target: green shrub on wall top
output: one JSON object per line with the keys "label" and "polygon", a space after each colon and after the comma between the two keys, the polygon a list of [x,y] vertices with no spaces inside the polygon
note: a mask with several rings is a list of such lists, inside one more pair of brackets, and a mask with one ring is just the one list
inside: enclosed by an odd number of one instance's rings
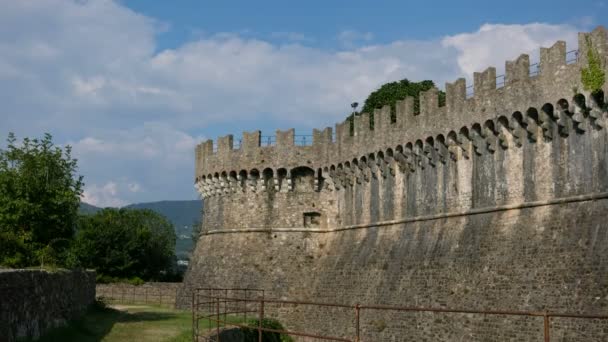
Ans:
{"label": "green shrub on wall top", "polygon": [[[362,113],[369,113],[370,117],[370,129],[374,129],[374,110],[379,109],[388,104],[391,109],[391,122],[396,122],[396,105],[397,101],[404,100],[407,96],[414,98],[414,113],[420,113],[420,101],[419,96],[420,92],[428,90],[435,87],[434,81],[426,80],[418,82],[412,82],[407,79],[403,79],[399,81],[390,82],[383,85],[378,89],[372,92],[367,98],[361,111],[350,115],[348,119],[350,123],[350,132],[352,136],[354,132],[354,115],[359,115]],[[445,106],[446,93],[442,91],[438,91],[438,98],[439,106]]]}
{"label": "green shrub on wall top", "polygon": [[605,82],[605,72],[603,69],[602,61],[600,56],[598,52],[594,47],[589,37],[586,37],[588,66],[581,69],[581,79],[583,86],[584,90],[588,91],[595,95],[600,92]]}

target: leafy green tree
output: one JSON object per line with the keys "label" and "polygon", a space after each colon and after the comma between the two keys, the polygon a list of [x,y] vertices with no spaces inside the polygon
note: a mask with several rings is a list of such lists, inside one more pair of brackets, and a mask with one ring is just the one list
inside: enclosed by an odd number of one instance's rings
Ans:
{"label": "leafy green tree", "polygon": [[71,239],[74,233],[78,215],[78,210],[83,185],[82,176],[76,176],[77,160],[72,158],[70,145],[62,148],[53,145],[51,134],[45,134],[42,139],[25,138],[19,144],[14,134],[10,132],[7,142],[7,149],[0,149],[0,263],[9,266],[20,267],[40,264],[46,257],[47,263],[61,263],[67,246],[65,241]]}
{"label": "leafy green tree", "polygon": [[[414,98],[414,112],[419,114],[420,108],[419,93],[435,87],[434,81],[426,80],[419,82],[412,82],[407,79],[402,80],[388,83],[383,85],[378,89],[372,92],[365,101],[362,111],[354,114],[366,113],[370,113],[370,123],[372,130],[374,126],[374,120],[373,115],[374,109],[381,108],[386,105],[390,105],[391,109],[391,121],[396,122],[396,102],[405,99],[406,95]],[[442,106],[445,104],[445,92],[439,91],[439,105]],[[351,121],[351,135],[353,127],[353,116],[348,117]]]}
{"label": "leafy green tree", "polygon": [[124,278],[139,277],[146,280],[159,280],[172,271],[176,238],[175,231],[171,223],[163,216],[148,209],[104,209],[92,215],[81,216],[79,227],[72,249],[76,266],[96,269],[99,274],[112,277]]}

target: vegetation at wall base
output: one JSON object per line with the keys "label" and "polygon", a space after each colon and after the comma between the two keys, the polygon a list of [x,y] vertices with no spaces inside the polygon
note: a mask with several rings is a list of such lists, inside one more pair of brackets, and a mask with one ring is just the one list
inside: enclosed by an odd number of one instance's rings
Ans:
{"label": "vegetation at wall base", "polygon": [[[257,319],[253,319],[249,321],[248,320],[247,325],[252,328],[240,328],[244,335],[244,342],[257,342],[259,335],[258,330],[253,327],[257,327],[260,325],[260,321]],[[293,342],[294,340],[289,336],[273,332],[264,331],[262,334],[262,342]],[[262,328],[272,329],[277,330],[286,330],[278,320],[266,318],[261,320],[261,324]]]}

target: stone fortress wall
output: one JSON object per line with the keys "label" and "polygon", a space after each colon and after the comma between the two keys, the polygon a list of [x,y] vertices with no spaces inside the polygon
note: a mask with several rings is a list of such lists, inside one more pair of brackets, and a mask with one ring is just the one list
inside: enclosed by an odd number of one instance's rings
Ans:
{"label": "stone fortress wall", "polygon": [[[355,117],[353,136],[348,121],[336,125],[335,140],[331,128],[314,131],[312,146],[294,146],[294,130],[278,131],[275,146],[261,147],[260,132],[244,133],[240,149],[234,147],[232,135],[200,144],[196,150],[196,185],[204,199],[204,230],[185,280],[186,286],[247,286],[264,288],[276,297],[348,303],[359,302],[458,308],[565,311],[607,314],[608,310],[608,230],[605,220],[608,204],[607,103],[608,81],[603,86],[604,93],[595,97],[582,89],[581,68],[586,66],[588,40],[599,53],[608,74],[608,31],[600,26],[592,32],[579,34],[579,58],[568,60],[565,42],[541,49],[539,69],[531,74],[528,55],[506,63],[503,87],[498,87],[495,67],[474,75],[474,96],[468,97],[464,78],[446,85],[446,105],[440,108],[436,88],[421,94],[420,113],[415,113],[411,97],[398,103],[395,123],[391,119],[389,106],[375,112],[373,131],[368,113]],[[412,315],[401,320],[412,323],[377,332],[370,340],[489,340],[536,340],[536,326],[504,318],[487,326],[482,319],[443,317],[439,322],[433,317]],[[554,322],[554,329],[569,327],[561,332],[562,340],[577,340],[571,332],[578,331],[581,341],[608,339],[606,322],[582,328],[582,322]],[[317,321],[320,331],[333,331],[337,325],[324,325]],[[283,316],[291,319],[303,313],[287,313]]]}
{"label": "stone fortress wall", "polygon": [[95,271],[72,270],[74,271],[60,270],[51,272],[43,270],[30,270],[0,269],[0,341],[7,342],[26,340],[36,340],[50,330],[65,325],[71,320],[80,318],[95,300]]}

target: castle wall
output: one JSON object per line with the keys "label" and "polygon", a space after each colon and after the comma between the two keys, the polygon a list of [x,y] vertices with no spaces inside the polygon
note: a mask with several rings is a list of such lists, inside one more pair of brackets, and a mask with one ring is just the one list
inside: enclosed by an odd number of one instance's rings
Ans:
{"label": "castle wall", "polygon": [[[283,232],[204,235],[199,244],[186,283],[204,286],[235,285],[242,287],[264,288],[272,298],[292,299],[351,304],[360,303],[488,310],[554,311],[605,314],[608,307],[608,237],[605,220],[608,201],[600,200],[506,211],[327,233]],[[414,341],[431,340],[454,341],[542,341],[542,319],[445,314],[380,314],[368,312],[361,317],[366,341]],[[353,311],[334,312],[333,319],[310,309],[301,308],[297,311],[283,311],[279,318],[293,329],[352,337]],[[555,341],[606,341],[608,322],[554,319],[552,333]],[[383,331],[376,331],[375,323],[383,320],[389,326]],[[280,311],[268,304],[266,311],[270,314]]]}
{"label": "castle wall", "polygon": [[[259,147],[259,132],[245,133],[240,149],[232,149],[232,136],[219,139],[216,153],[210,140],[197,147],[196,185],[204,197],[204,233],[201,237],[185,279],[184,291],[196,286],[264,288],[272,298],[351,304],[358,303],[486,310],[548,311],[608,314],[608,227],[605,222],[608,203],[608,125],[607,98],[594,97],[583,90],[579,74],[586,63],[585,50],[588,36],[608,68],[608,32],[602,27],[589,34],[580,34],[580,55],[575,63],[566,63],[566,45],[562,42],[541,51],[540,73],[529,75],[530,60],[524,55],[506,65],[505,85],[498,90],[494,68],[475,74],[475,96],[467,99],[464,79],[447,85],[446,106],[439,108],[435,89],[422,94],[419,114],[414,113],[411,97],[397,104],[397,122],[391,122],[389,107],[374,112],[375,131],[369,129],[369,114],[356,117],[352,137],[347,123],[337,124],[335,142],[330,129],[315,131],[313,146],[293,146],[293,130],[278,133],[275,147]],[[542,319],[529,317],[363,312],[364,341],[536,341],[542,339]],[[353,312],[324,312],[268,307],[267,312],[280,318],[289,328],[353,337]],[[552,319],[552,341],[603,341],[608,339],[608,321]],[[305,216],[314,210],[324,219],[311,226]]]}

